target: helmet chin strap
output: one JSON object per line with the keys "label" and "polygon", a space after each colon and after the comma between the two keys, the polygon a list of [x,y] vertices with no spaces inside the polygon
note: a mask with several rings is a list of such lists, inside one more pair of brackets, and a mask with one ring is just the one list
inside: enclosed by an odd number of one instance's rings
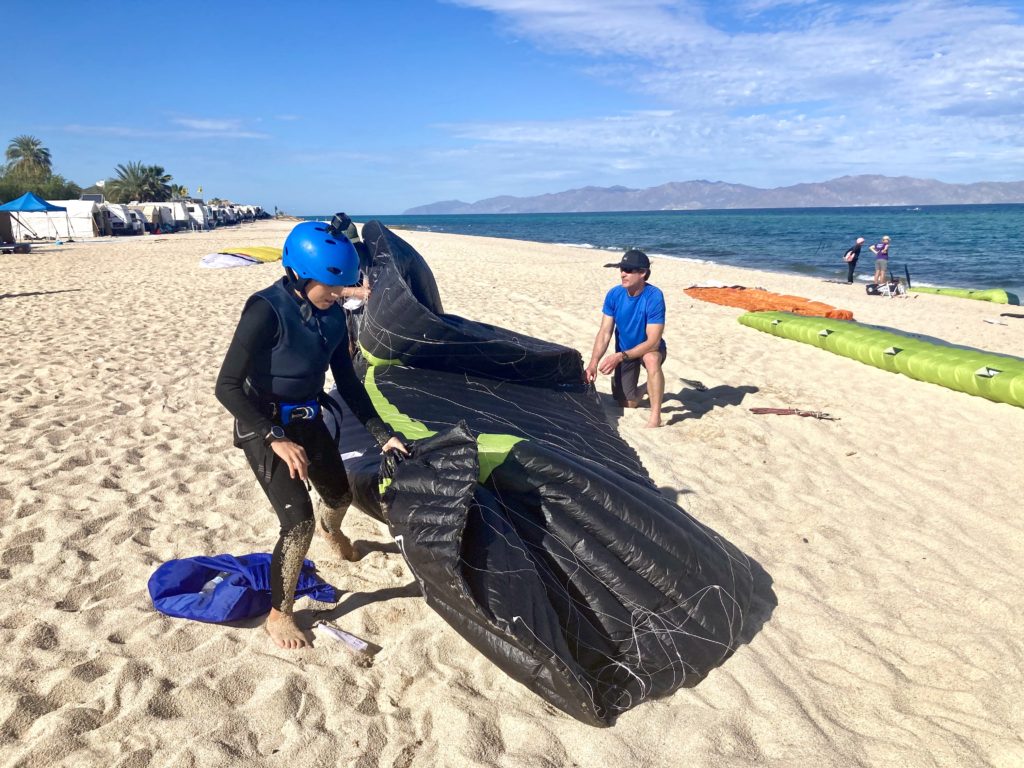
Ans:
{"label": "helmet chin strap", "polygon": [[286,276],[288,281],[286,287],[291,290],[299,294],[303,300],[300,305],[300,314],[304,322],[309,322],[314,316],[313,311],[314,307],[306,292],[310,279],[299,278],[291,268],[285,267]]}

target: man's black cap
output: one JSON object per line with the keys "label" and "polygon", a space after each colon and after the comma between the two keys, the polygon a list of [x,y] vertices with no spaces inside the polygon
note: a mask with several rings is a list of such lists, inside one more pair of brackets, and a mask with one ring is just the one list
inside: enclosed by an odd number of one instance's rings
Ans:
{"label": "man's black cap", "polygon": [[619,262],[604,265],[609,268],[630,269],[641,269],[646,270],[650,269],[650,261],[648,257],[643,251],[632,249],[625,252]]}

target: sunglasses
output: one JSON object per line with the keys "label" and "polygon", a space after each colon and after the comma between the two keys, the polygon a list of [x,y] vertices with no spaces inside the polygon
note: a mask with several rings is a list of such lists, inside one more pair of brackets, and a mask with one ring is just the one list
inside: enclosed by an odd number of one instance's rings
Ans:
{"label": "sunglasses", "polygon": [[620,267],[620,272],[628,274],[633,274],[640,273],[646,271],[641,268],[624,267]]}

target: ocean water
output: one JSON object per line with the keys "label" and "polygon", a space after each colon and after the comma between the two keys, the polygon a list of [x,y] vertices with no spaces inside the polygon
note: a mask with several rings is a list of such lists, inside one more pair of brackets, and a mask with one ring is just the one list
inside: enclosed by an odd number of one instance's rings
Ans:
{"label": "ocean water", "polygon": [[858,279],[868,282],[873,271],[873,256],[867,248],[887,233],[891,238],[890,265],[901,276],[907,266],[914,284],[982,289],[1003,288],[1024,295],[1024,205],[992,205],[647,212],[403,216],[355,215],[358,222],[376,218],[390,226],[429,231],[499,237],[580,246],[616,252],[635,246],[651,254],[789,273],[845,279],[846,266],[840,257],[859,235],[866,239],[858,267]]}

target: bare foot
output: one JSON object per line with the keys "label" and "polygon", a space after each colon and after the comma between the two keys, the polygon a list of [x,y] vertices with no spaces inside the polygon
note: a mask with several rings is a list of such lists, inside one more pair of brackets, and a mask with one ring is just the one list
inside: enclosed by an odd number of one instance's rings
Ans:
{"label": "bare foot", "polygon": [[662,426],[660,417],[656,418],[652,418],[646,423],[645,428],[658,428]]}
{"label": "bare foot", "polygon": [[329,546],[333,554],[338,558],[345,561],[354,562],[359,560],[361,556],[352,542],[342,533],[325,532],[321,527],[320,532]]}
{"label": "bare foot", "polygon": [[264,626],[265,630],[272,640],[279,648],[291,650],[302,648],[310,645],[305,635],[296,624],[293,615],[289,613],[284,613],[272,608]]}

